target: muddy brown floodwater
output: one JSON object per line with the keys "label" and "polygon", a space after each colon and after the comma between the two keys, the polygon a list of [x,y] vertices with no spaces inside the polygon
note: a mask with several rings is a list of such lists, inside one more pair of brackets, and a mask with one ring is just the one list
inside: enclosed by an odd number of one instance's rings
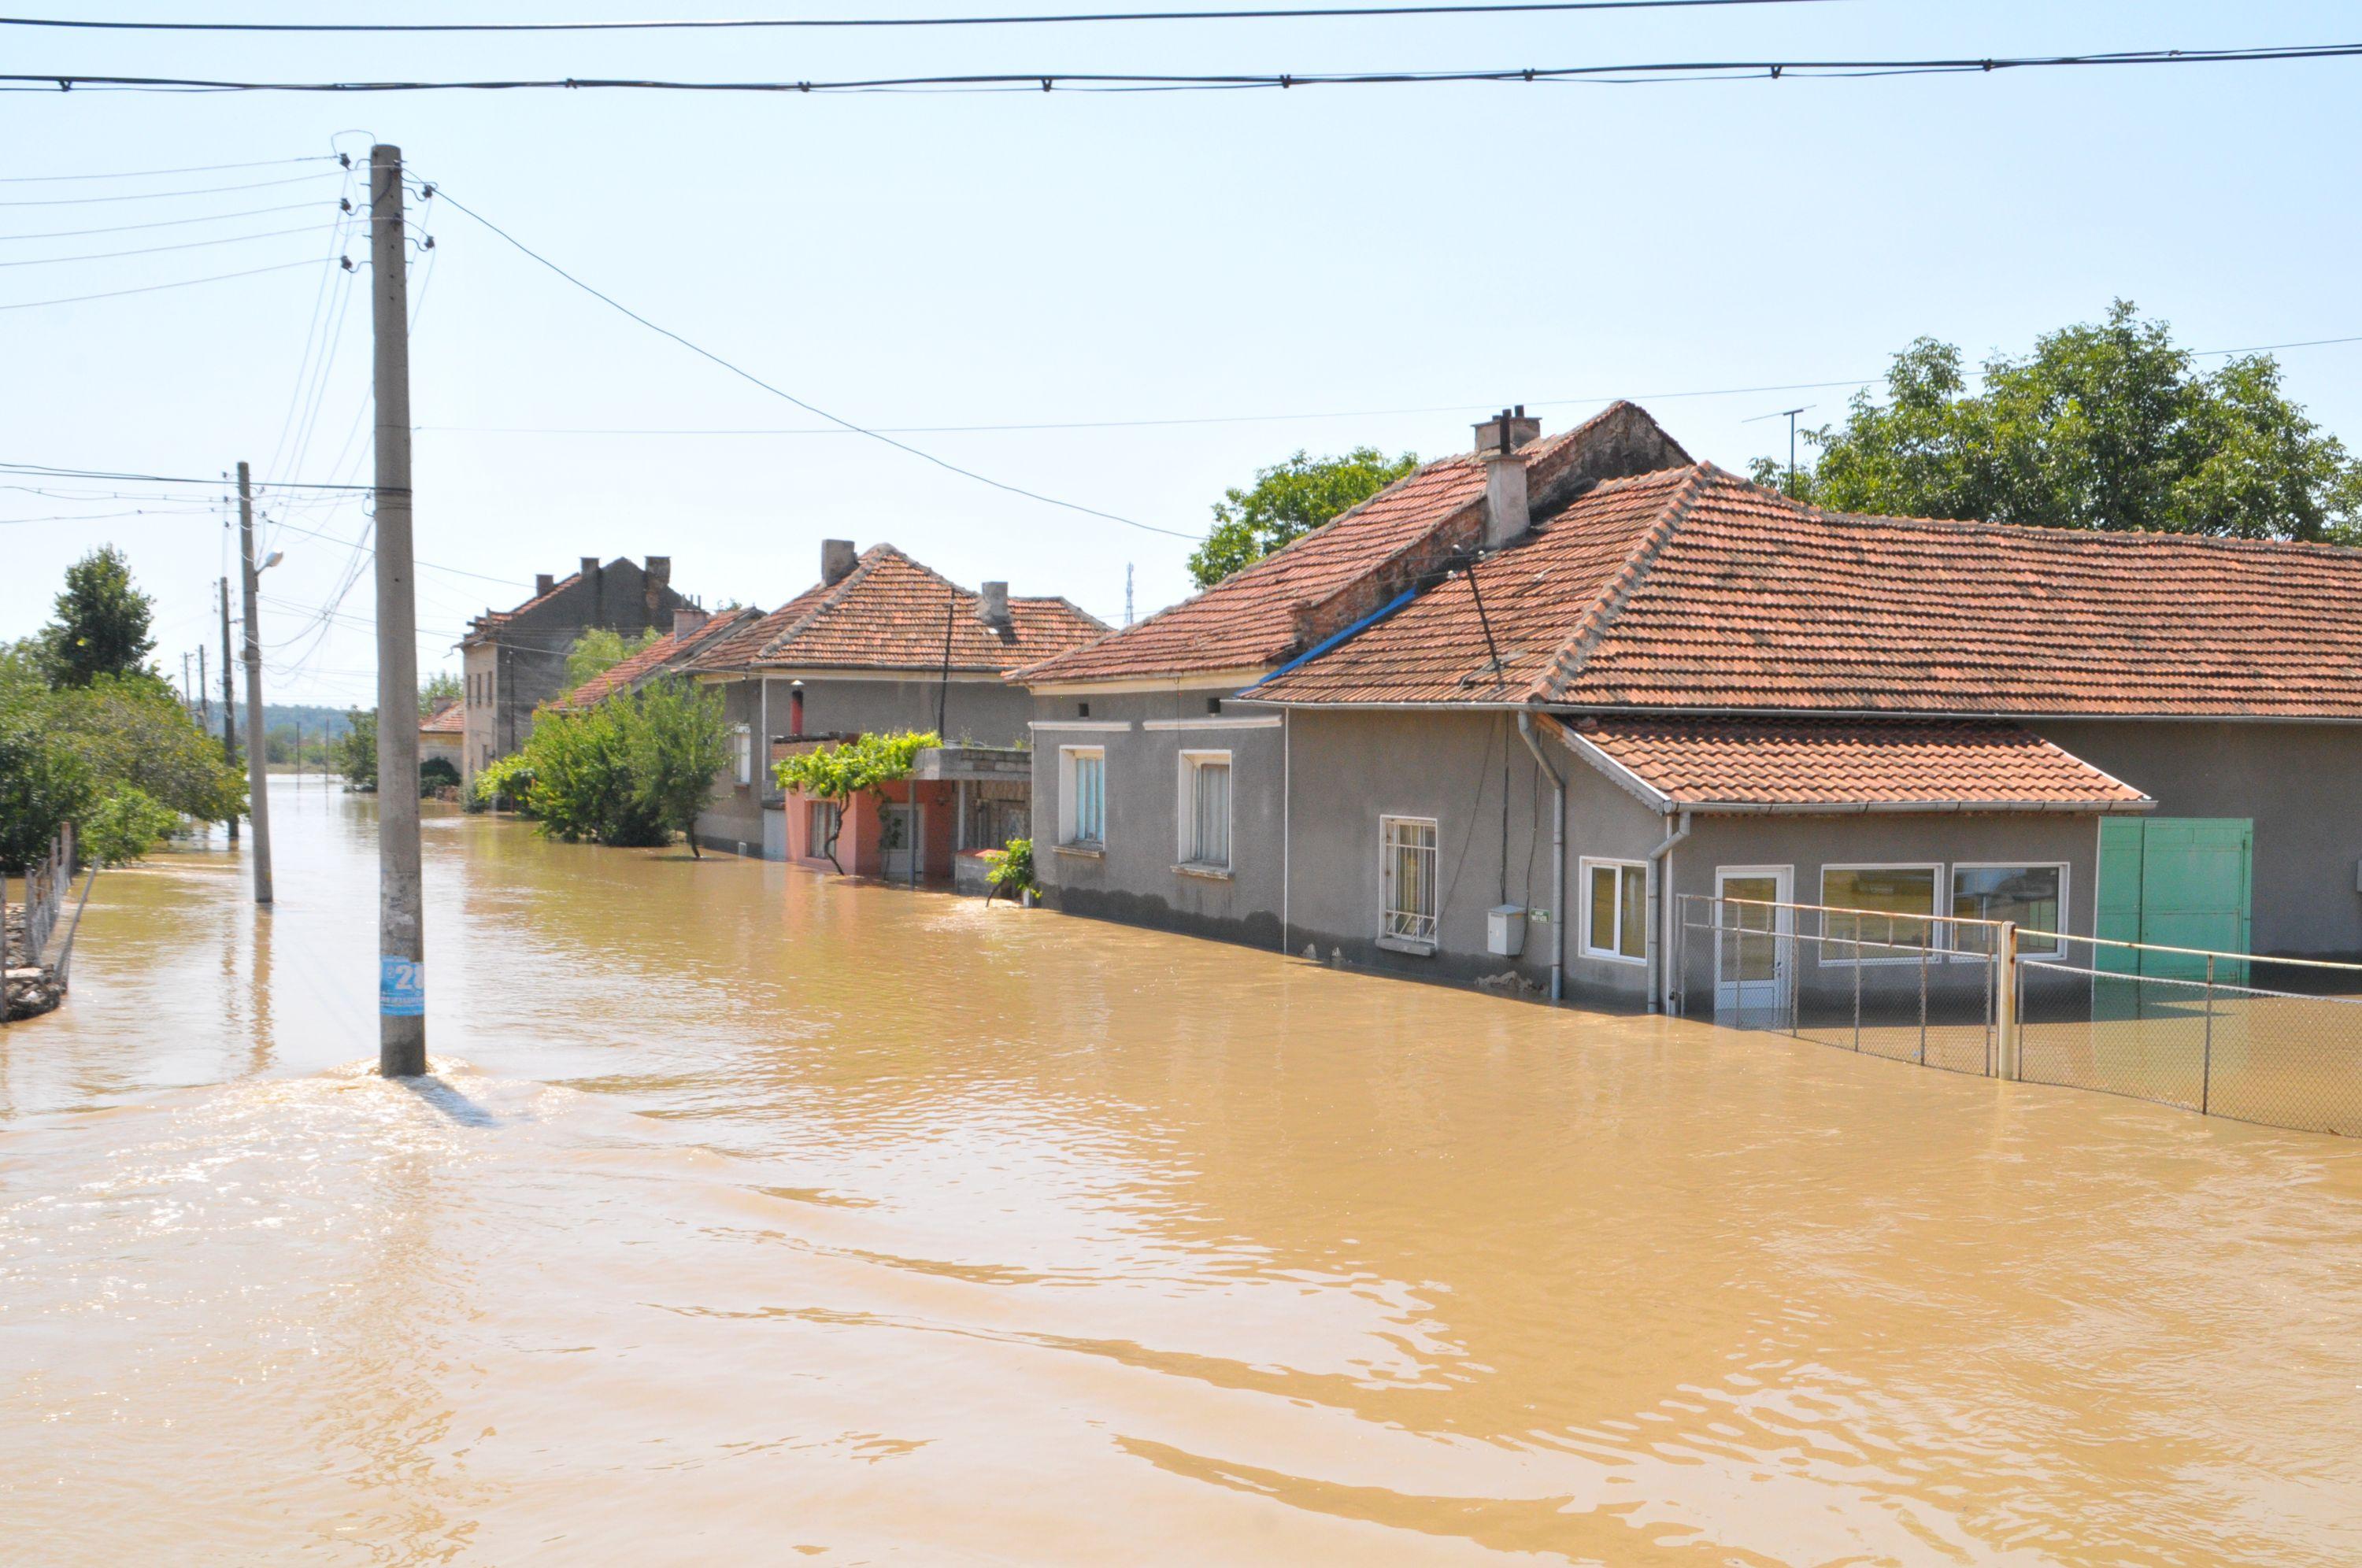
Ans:
{"label": "muddy brown floodwater", "polygon": [[517,823],[438,815],[426,825],[432,1079],[406,1087],[373,1077],[373,824],[368,802],[277,785],[278,908],[257,914],[229,853],[183,853],[98,882],[62,1012],[0,1033],[0,1551],[11,1562],[1464,1562],[1514,1555],[1611,1563],[2350,1563],[2362,1560],[2362,1147],[2077,1092],[1969,1079],[1692,1023],[1611,1019],[1324,968],[1245,949],[725,860],[542,844]]}

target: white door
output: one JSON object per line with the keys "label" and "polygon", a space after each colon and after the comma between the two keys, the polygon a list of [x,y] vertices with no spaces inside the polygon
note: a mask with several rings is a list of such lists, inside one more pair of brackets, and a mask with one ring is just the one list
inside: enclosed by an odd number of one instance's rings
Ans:
{"label": "white door", "polygon": [[1742,1027],[1783,1027],[1791,992],[1793,956],[1791,899],[1792,873],[1788,867],[1717,867],[1716,881],[1717,900],[1715,906],[1714,930],[1705,934],[1715,944],[1716,1021]]}
{"label": "white door", "polygon": [[888,880],[912,880],[917,846],[921,837],[920,807],[909,804],[888,804],[881,807],[880,828],[880,845],[884,875]]}

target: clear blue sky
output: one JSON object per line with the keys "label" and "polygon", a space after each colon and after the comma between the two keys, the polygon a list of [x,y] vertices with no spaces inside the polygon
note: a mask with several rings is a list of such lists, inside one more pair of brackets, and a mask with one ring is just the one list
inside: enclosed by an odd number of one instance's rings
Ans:
{"label": "clear blue sky", "polygon": [[[1221,490],[1297,448],[1453,451],[1486,409],[1522,400],[1558,429],[1613,395],[1639,396],[1696,453],[1733,466],[1785,447],[1778,408],[1838,415],[1846,389],[1683,398],[1666,393],[1872,376],[1915,335],[1937,335],[1981,356],[2131,297],[2200,349],[2362,334],[2354,275],[2362,61],[1861,81],[1639,86],[1487,85],[1160,95],[723,96],[596,94],[349,97],[0,94],[9,178],[275,159],[398,141],[413,167],[621,300],[827,409],[887,427],[1204,419],[1150,427],[918,434],[907,439],[1009,481],[1168,528],[1200,532]],[[1120,617],[1128,562],[1142,613],[1185,593],[1187,544],[988,491],[855,436],[509,434],[508,430],[810,429],[818,423],[579,295],[455,212],[426,212],[436,243],[414,350],[418,556],[505,580],[423,573],[422,669],[447,667],[463,619],[585,556],[668,554],[685,591],[770,606],[812,580],[822,536],[890,541],[968,585],[990,577]],[[1595,16],[811,34],[315,39],[9,33],[9,69],[337,79],[613,73],[786,78],[976,70],[1333,70],[1742,56],[1970,54],[2343,41],[2362,37],[2347,6],[1840,3]],[[303,202],[301,210],[182,229],[0,245],[0,261],[303,226],[301,235],[115,260],[0,268],[0,305],[312,259],[261,277],[0,315],[0,459],[201,476],[248,458],[265,478],[367,478],[366,437],[347,447],[369,390],[365,281],[325,265],[338,179],[175,200],[0,207],[0,237]],[[75,555],[112,540],[159,600],[160,665],[214,635],[207,593],[225,559],[222,528],[196,513],[0,524],[0,636],[30,631]],[[354,566],[360,507],[286,512],[266,609],[272,701],[369,701],[373,686],[367,568],[321,636],[304,630]],[[2327,426],[2362,446],[2362,343],[2283,354],[2290,387]],[[667,15],[661,0],[362,7],[403,19]],[[282,437],[316,306],[341,321],[307,443]],[[152,182],[0,184],[0,203],[282,178],[305,166]],[[3,491],[0,520],[116,513],[133,503]],[[294,19],[317,8],[221,0],[206,16]],[[853,0],[772,0],[755,14],[856,15]],[[160,17],[193,9],[121,0],[72,14]]]}

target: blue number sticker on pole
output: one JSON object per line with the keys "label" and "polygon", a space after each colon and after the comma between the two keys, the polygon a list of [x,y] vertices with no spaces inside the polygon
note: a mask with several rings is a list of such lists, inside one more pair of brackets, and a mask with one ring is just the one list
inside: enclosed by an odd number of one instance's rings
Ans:
{"label": "blue number sticker on pole", "polygon": [[424,963],[389,955],[381,958],[381,1015],[404,1017],[423,1016],[425,1006]]}

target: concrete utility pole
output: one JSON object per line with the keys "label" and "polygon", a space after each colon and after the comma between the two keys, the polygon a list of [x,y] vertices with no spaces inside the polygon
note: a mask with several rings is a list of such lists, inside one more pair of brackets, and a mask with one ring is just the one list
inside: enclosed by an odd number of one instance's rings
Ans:
{"label": "concrete utility pole", "polygon": [[[229,610],[229,586],[227,577],[223,577],[219,581],[222,649],[222,689],[224,700],[223,739],[225,763],[234,768],[237,764],[237,751],[234,733],[235,703]],[[227,821],[227,839],[233,845],[237,842],[239,834],[238,819],[234,813]]]}
{"label": "concrete utility pole", "polygon": [[381,1075],[391,1077],[422,1076],[427,1071],[425,1018],[414,584],[413,555],[406,269],[402,158],[399,147],[379,144],[370,152],[371,281],[374,361],[379,788]]}
{"label": "concrete utility pole", "polygon": [[237,467],[243,596],[244,660],[247,677],[247,730],[254,897],[259,905],[273,902],[267,788],[267,748],[264,729],[257,599],[259,571],[255,553],[248,463],[240,460]]}

